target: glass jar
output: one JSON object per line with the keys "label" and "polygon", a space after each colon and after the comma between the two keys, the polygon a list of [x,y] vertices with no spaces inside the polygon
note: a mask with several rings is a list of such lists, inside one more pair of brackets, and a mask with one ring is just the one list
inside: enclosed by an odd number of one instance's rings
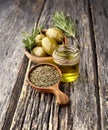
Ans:
{"label": "glass jar", "polygon": [[76,46],[72,45],[70,46],[60,45],[54,50],[53,55],[53,59],[54,61],[58,66],[61,70],[62,72],[62,80],[60,81],[65,82],[70,82],[74,81],[78,78],[79,74],[79,65],[80,55],[80,51]]}

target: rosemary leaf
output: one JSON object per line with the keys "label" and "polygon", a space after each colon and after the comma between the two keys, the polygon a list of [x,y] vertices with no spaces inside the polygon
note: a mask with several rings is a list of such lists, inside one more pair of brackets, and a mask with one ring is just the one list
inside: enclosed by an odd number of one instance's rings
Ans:
{"label": "rosemary leaf", "polygon": [[22,35],[26,38],[23,39],[24,47],[29,51],[30,51],[34,48],[32,47],[35,47],[35,37],[39,34],[43,27],[44,26],[40,26],[36,28],[36,24],[35,24],[33,29],[32,30],[31,34],[30,34],[26,32],[22,32]]}
{"label": "rosemary leaf", "polygon": [[66,35],[67,36],[73,36],[71,37],[75,38],[75,27],[72,21],[68,16],[67,18],[63,12],[58,13],[60,12],[55,12],[52,17],[52,19],[54,26],[55,26],[61,29]]}

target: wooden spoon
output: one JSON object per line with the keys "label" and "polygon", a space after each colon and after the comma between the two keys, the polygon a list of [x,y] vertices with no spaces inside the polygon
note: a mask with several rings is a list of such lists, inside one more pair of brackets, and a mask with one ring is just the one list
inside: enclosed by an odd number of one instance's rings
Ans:
{"label": "wooden spoon", "polygon": [[[40,92],[49,93],[53,93],[56,97],[57,103],[60,105],[65,105],[69,103],[69,99],[67,95],[61,91],[60,92],[59,85],[62,75],[61,71],[56,65],[49,63],[41,63],[39,64],[38,64],[31,68],[28,73],[27,80],[30,85],[35,89]],[[60,80],[52,86],[44,87],[40,87],[33,84],[30,80],[30,75],[33,70],[42,65],[48,65],[54,67],[55,67],[58,72],[60,76]]]}

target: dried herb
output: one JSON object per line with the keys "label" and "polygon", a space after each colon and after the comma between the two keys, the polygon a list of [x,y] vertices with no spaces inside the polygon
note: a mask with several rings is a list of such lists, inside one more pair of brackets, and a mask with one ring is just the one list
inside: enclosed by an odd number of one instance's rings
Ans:
{"label": "dried herb", "polygon": [[43,65],[39,66],[32,71],[30,75],[30,81],[35,85],[41,87],[46,87],[51,86],[58,82],[60,80],[60,76],[58,71],[57,71],[55,67],[47,65]]}

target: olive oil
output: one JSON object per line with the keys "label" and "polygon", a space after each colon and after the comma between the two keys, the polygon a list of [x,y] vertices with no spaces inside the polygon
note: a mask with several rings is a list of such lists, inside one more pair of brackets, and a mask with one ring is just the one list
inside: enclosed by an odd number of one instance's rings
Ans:
{"label": "olive oil", "polygon": [[62,80],[60,81],[65,82],[70,82],[74,81],[78,78],[79,74],[79,49],[74,46],[69,47],[63,46],[65,45],[60,45],[53,53],[53,58],[55,62],[61,70],[62,72]]}
{"label": "olive oil", "polygon": [[78,78],[79,72],[79,64],[75,64],[77,65],[70,65],[72,66],[64,65],[58,65],[62,72],[62,80],[60,81],[65,82],[70,82],[74,81]]}

